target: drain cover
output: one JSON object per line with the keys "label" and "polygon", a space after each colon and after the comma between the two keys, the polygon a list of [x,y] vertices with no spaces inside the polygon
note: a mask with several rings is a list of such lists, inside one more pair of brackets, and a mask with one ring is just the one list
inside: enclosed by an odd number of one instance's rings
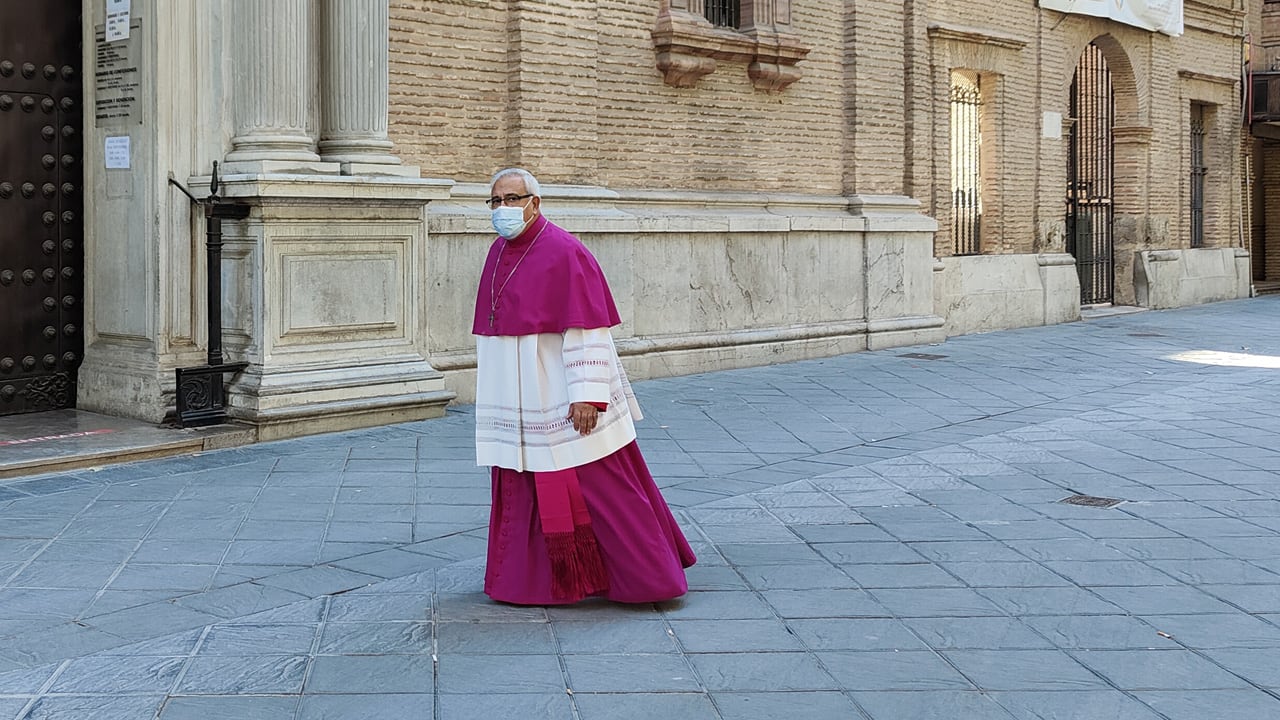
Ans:
{"label": "drain cover", "polygon": [[898,355],[898,357],[903,358],[923,360],[934,360],[943,359],[947,357],[946,355],[931,354],[925,353],[907,353]]}
{"label": "drain cover", "polygon": [[1113,507],[1123,502],[1123,500],[1117,499],[1084,495],[1075,495],[1059,501],[1062,503],[1083,506],[1105,508]]}
{"label": "drain cover", "polygon": [[712,401],[703,399],[689,398],[676,400],[675,402],[688,405],[697,406],[704,406],[711,405]]}
{"label": "drain cover", "polygon": [[1129,333],[1129,336],[1134,337],[1167,337],[1164,335],[1159,333],[1149,332],[1140,332],[1136,333]]}

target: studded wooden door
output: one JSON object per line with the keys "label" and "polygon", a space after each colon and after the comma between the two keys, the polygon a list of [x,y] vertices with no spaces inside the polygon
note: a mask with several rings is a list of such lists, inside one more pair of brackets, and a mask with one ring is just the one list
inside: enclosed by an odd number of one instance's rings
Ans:
{"label": "studded wooden door", "polygon": [[83,258],[82,239],[83,194],[81,84],[80,0],[0,0],[0,415],[69,407],[76,401],[76,372],[82,353]]}

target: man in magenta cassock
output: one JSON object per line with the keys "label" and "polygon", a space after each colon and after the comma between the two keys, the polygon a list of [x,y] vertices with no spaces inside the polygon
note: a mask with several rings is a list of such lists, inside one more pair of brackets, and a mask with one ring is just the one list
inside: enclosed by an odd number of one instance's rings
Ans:
{"label": "man in magenta cassock", "polygon": [[501,171],[493,178],[489,203],[498,237],[490,249],[479,283],[473,329],[477,344],[476,444],[478,465],[492,466],[492,501],[484,592],[497,601],[531,605],[567,604],[595,595],[626,603],[658,602],[687,593],[684,571],[696,558],[655,484],[637,446],[634,422],[642,417],[609,331],[620,321],[610,290],[594,257],[577,238],[540,215],[540,185],[529,172],[514,168]]}

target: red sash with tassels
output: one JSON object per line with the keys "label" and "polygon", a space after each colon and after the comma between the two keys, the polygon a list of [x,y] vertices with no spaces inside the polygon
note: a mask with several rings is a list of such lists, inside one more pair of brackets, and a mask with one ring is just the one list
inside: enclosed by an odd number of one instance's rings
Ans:
{"label": "red sash with tassels", "polygon": [[557,600],[574,601],[607,591],[609,586],[608,579],[600,553],[588,510],[582,495],[576,469],[533,473],[540,519],[551,566],[553,595]]}

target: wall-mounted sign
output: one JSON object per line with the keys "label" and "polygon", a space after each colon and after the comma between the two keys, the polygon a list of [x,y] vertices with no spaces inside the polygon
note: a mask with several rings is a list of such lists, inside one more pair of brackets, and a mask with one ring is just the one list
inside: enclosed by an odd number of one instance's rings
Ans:
{"label": "wall-mounted sign", "polygon": [[130,33],[130,10],[131,0],[106,0],[105,31],[104,36],[105,42],[112,42],[127,39]]}
{"label": "wall-mounted sign", "polygon": [[[100,127],[124,127],[141,121],[137,116],[141,79],[138,57],[137,39],[114,43],[105,41],[104,29],[99,25],[96,36],[96,51],[94,97],[95,119]],[[135,30],[140,29],[140,20],[134,17],[131,27]]]}
{"label": "wall-mounted sign", "polygon": [[1040,0],[1039,4],[1043,8],[1065,13],[1080,14],[1108,18],[1129,25],[1174,36],[1183,34],[1183,0]]}

